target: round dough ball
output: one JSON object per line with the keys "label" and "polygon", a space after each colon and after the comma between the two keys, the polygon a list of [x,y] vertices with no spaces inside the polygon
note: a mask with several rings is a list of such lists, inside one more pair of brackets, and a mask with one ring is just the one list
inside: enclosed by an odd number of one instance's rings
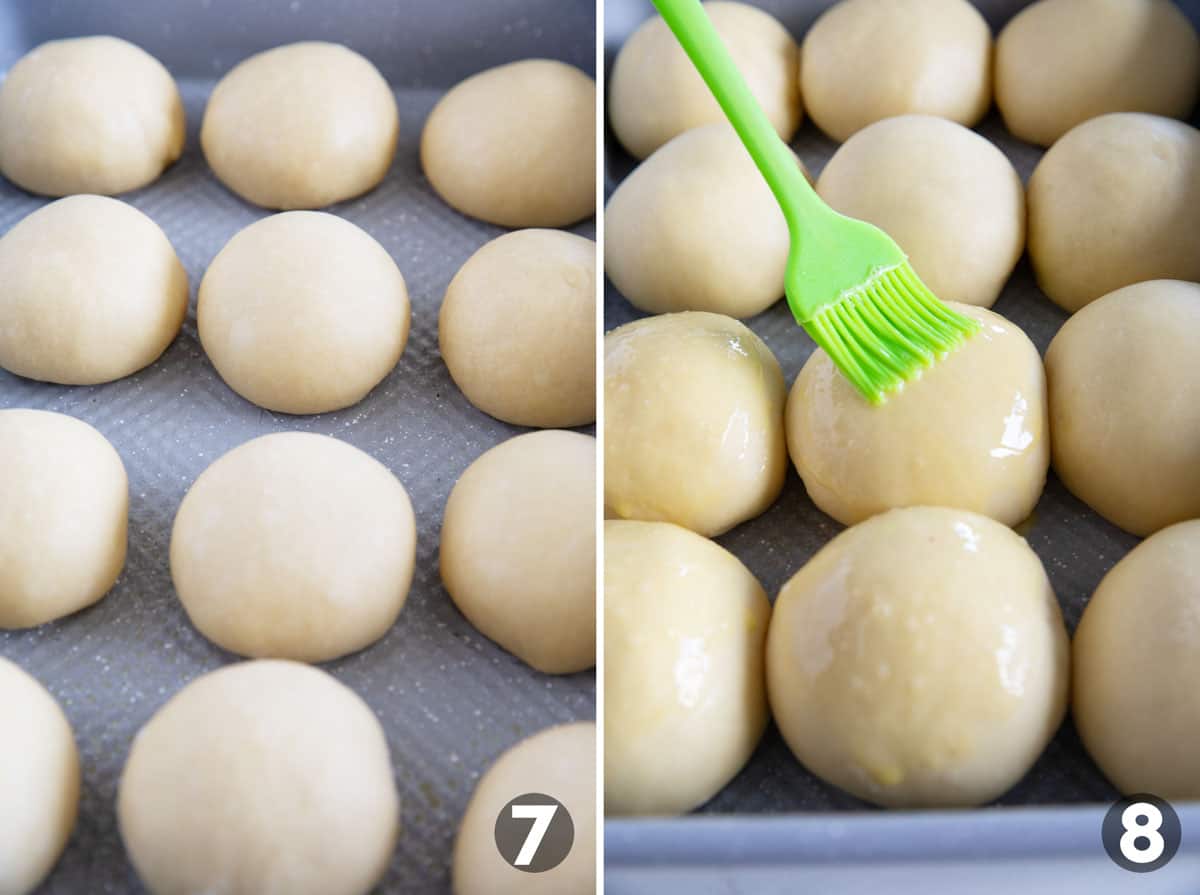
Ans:
{"label": "round dough ball", "polygon": [[801,87],[811,118],[827,135],[840,142],[871,123],[889,117],[911,113],[936,115],[971,127],[983,118],[992,100],[991,70],[992,39],[988,24],[968,0],[842,0],[819,17],[807,34],[801,47]]}
{"label": "round dough ball", "polygon": [[596,185],[595,124],[596,92],[594,81],[580,70],[555,60],[531,59],[492,68],[468,78],[447,92],[431,111],[422,134],[420,150],[422,166],[431,186],[445,202],[463,214],[505,227],[560,227],[575,223],[594,214]]}
{"label": "round dough ball", "polygon": [[1039,287],[1056,303],[1070,313],[1120,287],[1158,278],[1200,281],[1200,131],[1175,120],[1149,115],[1129,113],[1100,116],[1072,129],[1045,154],[1030,179],[1028,189],[1029,222],[1028,249]]}
{"label": "round dough ball", "polygon": [[213,259],[199,287],[197,316],[200,341],[221,378],[238,394],[265,409],[294,414],[314,414],[346,408],[362,400],[397,364],[408,338],[411,308],[404,278],[387,251],[367,233],[344,219],[322,212],[291,212],[264,218],[239,231]]}
{"label": "round dough ball", "polygon": [[[613,130],[624,147],[637,158],[645,158],[679,134],[696,127],[726,121],[722,110],[663,19],[657,15],[640,26],[618,52],[609,80],[608,108]],[[799,49],[785,27],[771,15],[746,3],[712,0],[703,5],[708,16],[753,93],[780,137],[789,141],[803,120],[799,84]]]}
{"label": "round dough ball", "polygon": [[199,137],[204,155],[219,181],[245,200],[269,209],[312,209],[358,196],[376,187],[386,174],[395,153],[399,124],[395,99],[388,83],[370,61],[343,45],[323,42],[301,42],[278,47],[256,54],[239,63],[216,84],[206,107]]}
{"label": "round dough ball", "polygon": [[596,245],[590,239],[554,230],[526,230],[504,234],[481,247],[460,269],[448,287],[440,310],[438,332],[440,351],[455,382],[472,404],[494,417],[518,425],[545,427],[575,427],[595,421]]}
{"label": "round dough ball", "polygon": [[1200,703],[1194,687],[1200,668],[1196,621],[1200,611],[1200,519],[1168,527],[1137,546],[1106,574],[1084,611],[1074,639],[1072,715],[1087,750],[1116,788],[1127,794],[1150,792],[1173,801],[1200,799],[1200,755],[1194,747],[1200,734]]}
{"label": "round dough ball", "polygon": [[191,621],[205,636],[223,648],[242,655],[317,662],[336,658],[366,647],[387,633],[405,603],[414,570],[416,537],[413,509],[403,485],[382,464],[353,446],[324,435],[286,431],[256,438],[225,454],[199,476],[183,500],[175,519],[170,546],[170,565],[175,588]]}
{"label": "round dough ball", "polygon": [[937,117],[909,115],[879,121],[854,134],[833,156],[820,175],[817,192],[836,211],[878,225],[901,245],[921,279],[940,298],[988,308],[994,303],[1023,251],[1025,231],[1024,189],[1020,177],[1005,155],[985,138],[956,123]]}
{"label": "round dough ball", "polygon": [[715,543],[672,524],[612,521],[605,523],[605,802],[608,815],[677,814],[691,810],[714,796],[747,763],[767,724],[767,707],[764,686],[764,650],[771,605],[759,583],[738,559]]}
{"label": "round dough ball", "polygon": [[[453,860],[453,892],[457,895],[594,895],[596,870],[596,772],[597,728],[594,722],[578,722],[549,728],[526,739],[504,753],[483,775],[469,802],[456,839]],[[511,800],[529,793],[547,794],[561,802],[570,815],[574,829],[573,847],[562,863],[547,871],[533,874],[513,867],[500,855],[495,838],[496,820]]]}
{"label": "round dough ball", "polygon": [[0,239],[0,367],[27,378],[69,385],[92,385],[117,380],[150,365],[163,353],[180,330],[188,305],[188,278],[165,234],[150,218],[132,206],[107,197],[82,195],[60,199],[28,215]]}
{"label": "round dough ball", "polygon": [[31,895],[50,872],[65,847],[76,821],[80,786],[79,757],[70,724],[52,695],[36,680],[13,663],[0,656],[0,788],[0,856],[0,891],[8,895]]}
{"label": "round dough ball", "polygon": [[71,614],[98,601],[113,587],[124,565],[127,545],[128,479],[119,455],[105,437],[83,421],[61,414],[41,410],[0,409],[0,629],[29,628]]}
{"label": "round dough ball", "polygon": [[820,348],[811,355],[792,387],[787,404],[787,436],[790,455],[807,491],[816,506],[843,524],[852,525],[891,508],[922,505],[955,507],[983,514],[1011,526],[1029,517],[1043,490],[1050,457],[1045,376],[1038,350],[1016,325],[986,309],[951,303],[959,311],[985,324],[961,346],[877,406],[867,403]]}
{"label": "round dough ball", "polygon": [[148,185],[181,155],[185,140],[185,115],[177,85],[162,64],[136,45],[108,35],[49,41],[26,54],[9,71],[0,88],[0,173],[27,191],[56,197],[80,193],[118,194]]}
{"label": "round dough ball", "polygon": [[1200,40],[1188,19],[1172,0],[1041,0],[1020,11],[1001,32],[996,43],[996,99],[1008,130],[1019,139],[1047,147],[1072,128],[1088,119],[1112,112],[1144,112],[1182,118],[1194,107],[1200,86]]}
{"label": "round dough ball", "polygon": [[645,318],[619,327],[605,337],[604,398],[605,499],[608,510],[621,518],[673,522],[711,538],[765,511],[782,489],[787,463],[783,424],[785,389],[781,368],[768,347],[744,325],[728,317],[699,311]]}
{"label": "round dough ball", "polygon": [[141,880],[154,895],[203,892],[248,893],[284,892],[294,895],[364,895],[379,881],[389,864],[399,831],[399,803],[384,731],[370,708],[351,690],[321,670],[291,662],[263,660],[230,665],[193,680],[162,707],[136,735],[120,782],[117,809],[122,838]]}
{"label": "round dough ball", "polygon": [[874,804],[900,808],[964,807],[991,801],[1013,786],[1033,765],[1061,723],[1067,702],[1069,645],[1060,610],[1040,560],[1019,535],[988,518],[960,510],[922,507],[894,510],[840,533],[784,586],[775,604],[767,645],[767,679],[772,713],[795,757],[820,778]]}
{"label": "round dough ball", "polygon": [[485,452],[469,466],[452,489],[446,508],[441,534],[440,563],[442,579],[457,607],[479,631],[541,672],[556,674],[582,671],[595,665],[596,443],[594,437],[567,431],[543,431],[516,436]]}
{"label": "round dough ball", "polygon": [[1092,304],[1067,321],[1051,343],[1046,358],[1054,469],[1069,490],[1107,519],[1138,536],[1145,536],[1173,523],[1200,516],[1200,320],[1200,284],[1162,280],[1122,288]]}

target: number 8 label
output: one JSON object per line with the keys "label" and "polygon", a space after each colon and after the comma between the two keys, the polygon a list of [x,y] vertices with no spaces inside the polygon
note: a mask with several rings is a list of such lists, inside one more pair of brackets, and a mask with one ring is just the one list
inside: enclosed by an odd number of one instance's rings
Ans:
{"label": "number 8 label", "polygon": [[1104,848],[1114,863],[1126,870],[1141,873],[1154,871],[1165,865],[1174,857],[1183,838],[1179,816],[1167,801],[1151,794],[1142,793],[1128,796],[1114,803],[1106,813],[1102,826],[1101,837]]}
{"label": "number 8 label", "polygon": [[[1125,808],[1121,816],[1121,821],[1124,832],[1120,838],[1119,845],[1122,855],[1130,861],[1140,864],[1147,864],[1156,861],[1162,854],[1165,848],[1165,841],[1160,831],[1164,818],[1157,807],[1147,802],[1137,802]],[[1145,840],[1148,844],[1143,848],[1138,846],[1139,840]]]}

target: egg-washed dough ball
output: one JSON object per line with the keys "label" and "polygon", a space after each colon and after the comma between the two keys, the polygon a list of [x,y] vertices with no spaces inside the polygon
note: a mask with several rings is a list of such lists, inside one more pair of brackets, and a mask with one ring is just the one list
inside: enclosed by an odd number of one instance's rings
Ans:
{"label": "egg-washed dough ball", "polygon": [[76,822],[80,785],[79,758],[71,727],[55,699],[36,679],[8,660],[0,657],[0,788],[0,856],[0,891],[6,895],[31,895],[50,872],[62,852]]}
{"label": "egg-washed dough ball", "polygon": [[842,0],[823,13],[808,32],[801,47],[801,88],[810,116],[823,132],[840,142],[877,120],[910,113],[936,115],[970,127],[980,121],[991,105],[992,38],[988,24],[968,0]]}
{"label": "egg-washed dough ball", "polygon": [[207,162],[224,185],[245,200],[269,209],[313,209],[358,196],[376,187],[391,165],[398,136],[398,112],[392,90],[376,67],[364,57],[340,44],[302,41],[257,53],[235,66],[216,84],[206,106],[199,139]]}
{"label": "egg-washed dough ball", "polygon": [[620,518],[673,522],[711,538],[765,511],[778,496],[786,474],[787,456],[783,427],[784,383],[780,367],[771,351],[749,328],[730,318],[700,311],[645,318],[620,327],[605,336],[604,387],[605,500],[608,510]]}
{"label": "egg-washed dough ball", "polygon": [[1064,324],[1048,348],[1046,359],[1054,469],[1068,489],[1112,523],[1143,537],[1173,523],[1200,516],[1200,347],[1200,284],[1163,280],[1132,285],[1118,290],[1087,306]]}
{"label": "egg-washed dough ball", "polygon": [[1028,183],[1028,250],[1039,286],[1057,304],[1070,313],[1120,287],[1157,278],[1200,281],[1200,131],[1176,120],[1151,115],[1124,113],[1098,117],[1073,128],[1044,155]]}
{"label": "egg-washed dough ball", "polygon": [[954,304],[958,311],[984,324],[967,341],[877,405],[868,404],[820,348],[810,356],[793,385],[787,404],[787,433],[790,455],[816,507],[849,526],[891,508],[920,505],[956,507],[987,515],[1009,526],[1029,517],[1044,487],[1050,454],[1045,375],[1037,348],[1015,324],[986,309]]}
{"label": "egg-washed dough ball", "polygon": [[293,895],[366,895],[389,866],[399,830],[399,803],[384,731],[369,706],[352,691],[324,671],[290,661],[260,660],[229,665],[195,679],[169,700],[136,735],[120,781],[117,808],[121,835],[138,876],[154,895],[207,892],[247,895],[272,892]]}
{"label": "egg-washed dough ball", "polygon": [[440,351],[456,384],[476,407],[501,420],[518,425],[545,427],[574,427],[595,421],[596,243],[568,232],[536,229],[507,233],[482,246],[463,266],[449,284],[439,313],[438,332]]}
{"label": "egg-washed dough ball", "polygon": [[445,202],[463,214],[505,227],[566,227],[592,215],[595,209],[596,175],[595,82],[575,67],[552,60],[530,59],[496,67],[471,76],[447,92],[431,111],[420,140],[421,164],[432,187]]}
{"label": "egg-washed dough ball", "polygon": [[300,211],[274,215],[257,221],[236,234],[212,261],[199,287],[197,316],[200,341],[221,378],[239,395],[268,410],[294,414],[315,414],[341,409],[359,402],[394,369],[407,342],[411,307],[404,278],[387,251],[366,232],[333,214]]}
{"label": "egg-washed dough ball", "polygon": [[[610,74],[608,107],[613,130],[624,147],[637,158],[645,158],[674,137],[696,127],[726,121],[723,112],[664,20],[657,15],[638,28],[619,51]],[[766,12],[746,3],[711,0],[703,8],[779,136],[789,141],[801,123],[802,110],[799,86],[799,52],[795,41],[779,21]]]}
{"label": "egg-washed dough ball", "polygon": [[995,95],[1007,129],[1019,139],[1047,147],[1072,128],[1089,119],[1113,112],[1142,112],[1182,118],[1193,108],[1200,88],[1200,42],[1189,20],[1171,0],[1042,0],[1024,8],[1002,29],[996,44]]}
{"label": "egg-washed dough ball", "polygon": [[0,173],[23,189],[43,195],[62,196],[79,193],[118,194],[148,185],[182,154],[185,138],[185,114],[177,86],[164,66],[138,46],[115,37],[97,36],[50,41],[25,54],[9,71],[0,88]]}
{"label": "egg-washed dough ball", "polygon": [[175,587],[190,619],[207,638],[231,652],[258,658],[283,658],[314,662],[330,660],[364,648],[384,635],[395,621],[406,600],[415,565],[415,518],[406,490],[385,466],[355,447],[325,435],[285,431],[255,438],[222,456],[199,476],[182,502],[174,522],[170,547],[170,566]]}
{"label": "egg-washed dough ball", "polygon": [[961,510],[921,507],[893,510],[840,533],[784,586],[775,604],[767,645],[767,682],[773,716],[793,753],[813,774],[863,799],[887,808],[973,807],[998,797],[1016,783],[1036,761],[1064,718],[1068,691],[1069,642],[1060,611],[1041,561],[1020,536],[989,518]]}
{"label": "egg-washed dough ball", "polygon": [[152,364],[175,338],[187,313],[188,278],[165,234],[150,218],[129,204],[102,196],[80,195],[57,200],[28,215],[0,239],[0,367],[27,378],[67,385],[94,385],[119,379]]}
{"label": "egg-washed dough ball", "polygon": [[678,526],[662,523],[611,521],[605,523],[605,802],[608,815],[681,814],[709,800],[739,772],[751,756],[765,728],[768,714],[764,686],[764,654],[770,604],[760,584],[738,559],[717,544]]}
{"label": "egg-washed dough ball", "polygon": [[47,411],[24,409],[0,410],[0,629],[29,628],[68,615],[99,601],[112,587],[124,566],[127,546],[128,480],[121,458],[103,435],[79,419]]}
{"label": "egg-washed dough ball", "polygon": [[[453,859],[453,895],[595,895],[596,858],[596,772],[597,728],[594,722],[577,722],[549,728],[525,739],[501,755],[480,780],[471,797],[457,835]],[[571,850],[560,864],[545,872],[531,873],[511,866],[497,849],[495,834],[497,819],[512,799],[531,793],[546,794],[560,801],[569,814],[575,831]]]}
{"label": "egg-washed dough ball", "polygon": [[1017,171],[1002,152],[982,136],[954,122],[931,116],[908,115],[876,122],[859,131],[838,149],[822,172],[818,184],[819,195],[838,212],[876,224],[896,240],[925,284],[940,298],[989,308],[995,301],[1023,251],[1025,231],[1024,189]]}
{"label": "egg-washed dough ball", "polygon": [[573,432],[551,430],[520,435],[490,449],[472,463],[453,487],[446,507],[441,534],[440,563],[442,579],[457,607],[479,631],[541,672],[557,674],[582,671],[595,665],[596,442],[593,437]]}

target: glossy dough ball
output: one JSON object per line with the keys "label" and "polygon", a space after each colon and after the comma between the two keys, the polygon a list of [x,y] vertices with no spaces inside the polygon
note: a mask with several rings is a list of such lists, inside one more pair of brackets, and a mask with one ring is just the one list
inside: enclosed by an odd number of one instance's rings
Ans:
{"label": "glossy dough ball", "polygon": [[612,520],[605,525],[605,802],[609,815],[678,814],[691,810],[714,796],[748,761],[766,726],[767,710],[764,688],[764,646],[771,606],[757,580],[735,557],[720,546],[676,525]]}
{"label": "glossy dough ball", "polygon": [[375,188],[390,167],[398,136],[398,112],[391,88],[371,62],[343,45],[321,42],[300,42],[260,52],[239,63],[218,82],[208,101],[200,133],[204,156],[220,181],[250,203],[273,209],[313,209],[352,198]]}
{"label": "glossy dough ball", "polygon": [[548,673],[572,673],[595,665],[595,591],[596,441],[590,436],[566,431],[544,431],[517,436],[485,452],[464,473],[451,491],[443,520],[440,559],[442,579],[455,604],[480,632],[540,671]]}
{"label": "glossy dough ball", "polygon": [[767,647],[768,692],[774,717],[794,755],[817,776],[865,800],[888,807],[921,808],[973,806],[995,799],[1016,783],[1036,761],[1063,719],[1068,692],[1068,638],[1057,602],[1040,560],[1019,535],[984,516],[946,508],[907,508],[879,516],[839,534],[784,586],[775,605]]}
{"label": "glossy dough ball", "polygon": [[512,424],[543,427],[569,427],[587,424],[595,420],[596,244],[589,239],[555,230],[526,230],[504,234],[481,247],[462,267],[448,286],[439,314],[438,331],[440,351],[455,382],[472,404],[491,415]]}
{"label": "glossy dough ball", "polygon": [[170,548],[171,575],[186,612],[201,633],[225,649],[245,656],[325,661],[362,649],[387,633],[405,603],[415,563],[415,520],[406,490],[385,466],[351,445],[323,435],[287,431],[259,437],[225,454],[201,474],[184,498],[174,522]]}
{"label": "glossy dough ball", "polygon": [[596,175],[595,82],[581,71],[558,61],[531,59],[492,68],[468,78],[447,92],[430,113],[421,137],[421,164],[432,187],[445,202],[464,214],[505,227],[562,227],[591,216],[595,209]]}

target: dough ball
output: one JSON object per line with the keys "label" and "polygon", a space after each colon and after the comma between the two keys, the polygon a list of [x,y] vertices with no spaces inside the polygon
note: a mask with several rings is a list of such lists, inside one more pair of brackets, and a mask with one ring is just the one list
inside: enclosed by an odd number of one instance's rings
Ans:
{"label": "dough ball", "polygon": [[1015,784],[1035,762],[1063,720],[1068,690],[1069,644],[1060,611],[1040,560],[1019,535],[988,518],[960,510],[924,507],[893,510],[840,533],[784,586],[775,605],[767,645],[767,680],[772,712],[786,742],[799,760],[820,778],[874,804],[899,808],[971,807],[995,799]]}
{"label": "dough ball", "polygon": [[[610,75],[608,105],[613,131],[628,151],[638,158],[645,158],[674,137],[693,128],[726,120],[715,99],[663,19],[657,15],[638,28],[619,51]],[[703,7],[750,88],[780,137],[789,141],[800,125],[802,112],[799,84],[799,53],[797,45],[783,25],[771,15],[746,3],[712,0]]]}
{"label": "dough ball", "polygon": [[520,435],[490,449],[471,464],[452,489],[446,507],[441,536],[440,560],[442,580],[458,608],[479,631],[541,672],[557,674],[582,671],[595,665],[596,440],[591,436],[565,431],[545,431]]}
{"label": "dough ball", "polygon": [[710,538],[764,512],[782,489],[787,463],[783,424],[785,386],[779,364],[765,343],[740,322],[716,314],[689,312],[641,319],[618,328],[605,337],[605,498],[607,509],[621,518],[674,522]]}
{"label": "dough ball", "polygon": [[492,68],[468,78],[447,92],[432,110],[422,133],[420,150],[422,166],[431,186],[445,202],[463,214],[505,227],[560,227],[575,223],[594,214],[596,185],[595,126],[596,91],[594,81],[580,70],[555,60],[531,59]]}
{"label": "dough ball", "polygon": [[293,662],[265,660],[232,664],[194,679],[158,711],[135,737],[119,786],[117,810],[122,838],[141,880],[154,894],[216,892],[238,895],[273,892],[295,895],[364,895],[379,881],[389,864],[399,831],[399,806],[385,734],[371,709],[352,691],[326,672]]}
{"label": "dough ball", "polygon": [[26,54],[10,70],[0,86],[0,173],[22,188],[42,195],[59,196],[81,193],[118,194],[148,185],[182,154],[185,138],[185,115],[177,85],[162,64],[136,45],[108,35],[49,41]]}
{"label": "dough ball", "polygon": [[1029,224],[1028,249],[1039,287],[1055,302],[1070,313],[1122,286],[1160,278],[1200,281],[1200,138],[1200,131],[1180,122],[1156,116],[1130,113],[1100,116],[1072,129],[1043,156],[1028,185]]}
{"label": "dough ball", "polygon": [[1054,468],[1068,489],[1111,522],[1141,537],[1176,522],[1200,516],[1200,321],[1200,284],[1161,280],[1124,287],[1102,298],[1067,321],[1050,345],[1046,358]]}
{"label": "dough ball", "polygon": [[936,115],[970,127],[980,121],[991,104],[992,37],[986,21],[968,0],[842,0],[819,17],[806,36],[801,49],[801,87],[811,118],[825,133],[840,143],[867,125],[884,118],[911,113]]}
{"label": "dough ball", "polygon": [[1000,33],[996,46],[996,99],[1008,130],[1022,140],[1047,147],[1072,128],[1089,119],[1112,112],[1143,112],[1185,118],[1195,103],[1200,82],[1200,42],[1186,15],[1170,0],[1040,0],[1019,12]]}
{"label": "dough ball", "polygon": [[749,759],[766,727],[767,707],[764,686],[764,650],[771,605],[759,583],[738,559],[715,543],[672,524],[612,521],[605,523],[605,802],[608,815],[681,814],[709,800],[737,774]]}
{"label": "dough ball", "polygon": [[8,895],[31,895],[50,872],[62,852],[76,822],[80,785],[79,757],[70,724],[52,695],[35,679],[9,660],[0,657],[0,788],[0,856],[0,891]]}
{"label": "dough ball", "polygon": [[1200,614],[1200,519],[1170,526],[1138,545],[1105,576],[1085,609],[1074,638],[1072,715],[1088,752],[1121,793],[1149,792],[1175,801],[1200,799],[1200,755],[1194,747],[1200,734],[1200,703],[1194,686],[1200,671],[1196,621]]}
{"label": "dough ball", "polygon": [[269,410],[295,414],[313,414],[342,409],[361,401],[397,365],[409,333],[410,307],[405,280],[387,251],[364,231],[344,219],[322,212],[290,212],[261,219],[236,234],[212,261],[199,287],[197,318],[201,343],[221,378],[242,397]]}
{"label": "dough ball", "polygon": [[621,183],[608,202],[605,213],[605,272],[619,291],[637,307],[652,314],[696,309],[746,318],[763,311],[782,296],[789,243],[787,224],[770,190],[730,126],[712,125],[686,132],[658,150]]}
{"label": "dough ball", "polygon": [[71,614],[98,601],[113,587],[124,565],[127,545],[128,481],[120,456],[104,436],[84,422],[62,414],[38,410],[0,409],[0,630],[32,627]]}
{"label": "dough ball", "polygon": [[817,349],[804,365],[791,390],[787,407],[787,438],[791,457],[808,493],[818,508],[847,526],[892,508],[923,505],[955,507],[983,514],[1011,526],[1029,517],[1043,490],[1050,454],[1045,377],[1038,350],[1018,327],[991,311],[957,304],[955,309],[984,323],[982,329],[879,406],[869,404],[837,369],[824,351]]}
{"label": "dough ball", "polygon": [[[469,802],[456,839],[453,861],[453,892],[457,895],[594,895],[596,868],[596,772],[597,728],[593,722],[578,722],[549,728],[526,739],[504,753],[483,775]],[[570,815],[574,829],[573,847],[561,864],[545,872],[531,873],[512,867],[499,853],[494,836],[497,819],[511,800],[529,793],[547,794],[562,803]]]}
{"label": "dough ball", "polygon": [[518,425],[547,427],[583,425],[595,421],[596,244],[589,239],[556,230],[526,230],[505,234],[481,247],[461,268],[448,287],[440,310],[438,332],[440,351],[456,384],[476,407],[497,418]]}
{"label": "dough ball", "polygon": [[170,546],[171,574],[188,617],[203,634],[222,648],[241,655],[317,662],[333,659],[360,650],[386,634],[406,601],[415,563],[415,520],[406,490],[387,468],[352,445],[313,433],[286,432],[257,437],[222,456],[199,476],[183,500],[175,519]]}
{"label": "dough ball", "polygon": [[398,136],[398,112],[391,88],[373,63],[343,45],[323,42],[300,42],[260,52],[239,63],[216,84],[205,110],[199,139],[206,159],[221,183],[247,201],[270,209],[305,209],[322,207],[361,195],[378,185],[391,165]]}
{"label": "dough ball", "polygon": [[910,115],[878,121],[853,135],[835,154],[821,173],[817,192],[837,211],[878,225],[901,245],[921,279],[940,298],[988,308],[994,303],[1023,251],[1025,224],[1024,189],[1019,176],[1003,152],[975,132],[943,118]]}
{"label": "dough ball", "polygon": [[166,236],[151,219],[127,203],[99,196],[80,195],[61,199],[32,212],[0,239],[0,367],[27,378],[69,385],[94,385],[125,377],[153,363],[176,337],[188,309],[188,278]]}

